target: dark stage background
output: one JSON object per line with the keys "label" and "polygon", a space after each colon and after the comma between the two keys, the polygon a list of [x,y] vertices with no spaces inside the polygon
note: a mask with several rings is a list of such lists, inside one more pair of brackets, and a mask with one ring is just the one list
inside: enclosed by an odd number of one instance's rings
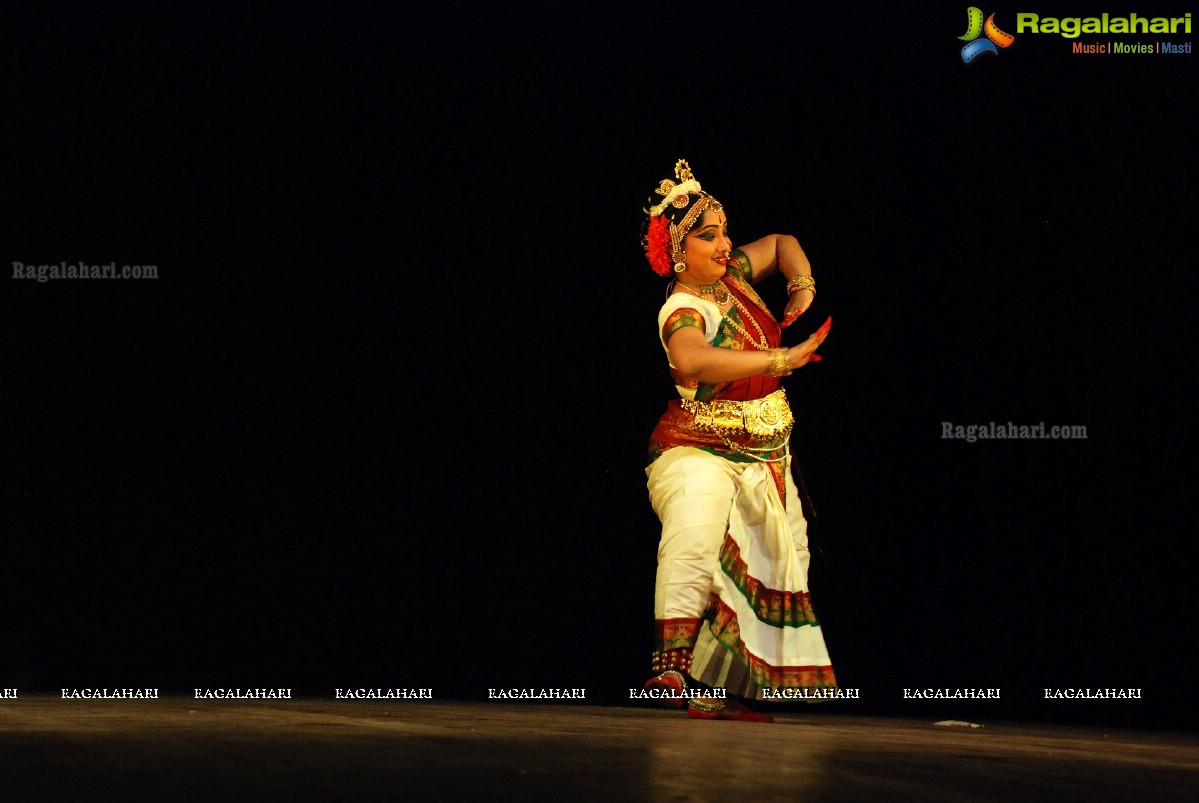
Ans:
{"label": "dark stage background", "polygon": [[[287,4],[5,11],[5,260],[158,265],[157,281],[4,281],[5,433],[0,680],[4,687],[283,687],[328,696],[334,687],[434,687],[438,698],[484,699],[489,687],[586,687],[588,702],[622,703],[647,674],[657,527],[643,484],[644,443],[671,390],[653,325],[662,290],[637,243],[641,204],[681,156],[729,211],[735,243],[782,231],[800,237],[821,286],[816,305],[786,338],[792,344],[833,315],[824,361],[785,381],[798,418],[795,446],[817,509],[812,588],[841,684],[862,694],[836,710],[1189,727],[1194,666],[1193,304],[1195,55],[1075,55],[1061,36],[1021,34],[1010,49],[963,64],[964,5],[813,13],[788,3],[739,9],[492,6],[483,11],[444,3],[418,11],[380,6],[302,14]],[[941,422],[1085,425],[1087,440],[967,442],[941,439]],[[1002,687],[1002,702],[943,708],[901,700],[903,688]],[[1065,704],[1041,699],[1043,687],[1141,687],[1143,700]],[[1016,6],[983,9],[1013,33]],[[773,279],[762,293],[781,310],[783,283]],[[1186,7],[1169,3],[1139,13],[1180,17]],[[1039,13],[1096,15],[1098,6]]]}

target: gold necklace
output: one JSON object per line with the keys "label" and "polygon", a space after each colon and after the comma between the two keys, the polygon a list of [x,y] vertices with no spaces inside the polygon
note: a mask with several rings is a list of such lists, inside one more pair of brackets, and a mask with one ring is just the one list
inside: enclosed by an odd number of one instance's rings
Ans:
{"label": "gold necklace", "polygon": [[733,298],[734,304],[738,310],[743,320],[748,320],[757,332],[760,339],[760,344],[743,328],[737,324],[734,320],[726,315],[725,318],[733,329],[743,336],[756,350],[766,351],[770,349],[768,338],[756,320],[735,296]]}
{"label": "gold necklace", "polygon": [[679,279],[675,279],[678,283],[689,289],[695,294],[701,297],[706,295],[711,296],[716,303],[722,306],[728,302],[730,298],[730,294],[727,288],[722,281],[718,280],[712,284],[700,286],[688,283]]}

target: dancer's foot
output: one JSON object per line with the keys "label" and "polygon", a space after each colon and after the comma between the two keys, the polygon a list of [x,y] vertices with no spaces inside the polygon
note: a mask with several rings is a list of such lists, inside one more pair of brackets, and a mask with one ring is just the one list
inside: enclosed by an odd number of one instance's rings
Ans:
{"label": "dancer's foot", "polygon": [[715,720],[724,720],[774,723],[774,717],[753,711],[735,699],[701,698],[693,698],[688,705],[688,718]]}
{"label": "dancer's foot", "polygon": [[677,708],[682,707],[686,699],[683,695],[687,687],[687,679],[682,672],[675,670],[667,670],[646,681],[644,689],[653,693],[660,704],[668,707]]}

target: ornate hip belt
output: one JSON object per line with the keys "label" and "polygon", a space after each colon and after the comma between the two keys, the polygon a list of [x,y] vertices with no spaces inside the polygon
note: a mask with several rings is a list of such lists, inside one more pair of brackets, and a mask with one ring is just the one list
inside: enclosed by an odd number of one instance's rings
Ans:
{"label": "ornate hip belt", "polygon": [[684,399],[680,401],[682,408],[694,416],[694,425],[697,430],[724,436],[747,436],[756,442],[775,441],[786,438],[792,430],[794,420],[783,389],[779,389],[764,398],[746,401],[719,400],[710,402],[704,402]]}

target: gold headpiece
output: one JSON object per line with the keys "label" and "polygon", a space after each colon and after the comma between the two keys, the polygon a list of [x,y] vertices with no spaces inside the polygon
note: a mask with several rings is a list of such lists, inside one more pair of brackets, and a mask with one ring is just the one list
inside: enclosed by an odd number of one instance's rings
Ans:
{"label": "gold headpiece", "polygon": [[[643,240],[651,266],[661,275],[668,275],[672,267],[676,273],[685,269],[686,255],[682,244],[685,236],[706,209],[721,210],[722,206],[710,195],[703,191],[685,159],[679,159],[674,171],[677,182],[669,179],[662,180],[654,192],[663,197],[662,201],[644,210],[649,217],[648,234]],[[687,210],[678,221],[674,220],[673,210]],[[693,202],[692,195],[699,196]]]}
{"label": "gold headpiece", "polygon": [[646,211],[651,216],[659,215],[669,206],[682,209],[690,203],[687,196],[691,194],[699,194],[703,192],[700,184],[694,177],[686,160],[680,159],[676,164],[674,173],[679,183],[666,179],[662,180],[655,192],[665,198],[660,204],[652,206]]}

